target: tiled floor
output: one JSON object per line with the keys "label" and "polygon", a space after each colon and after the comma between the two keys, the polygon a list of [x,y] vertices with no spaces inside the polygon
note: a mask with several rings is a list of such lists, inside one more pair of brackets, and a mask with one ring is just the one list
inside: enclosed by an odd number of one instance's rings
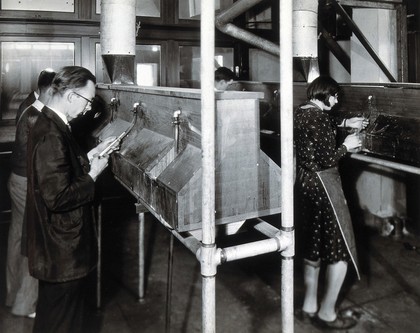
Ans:
{"label": "tiled floor", "polygon": [[[152,333],[165,332],[166,291],[169,232],[150,216],[146,220],[146,269],[147,279],[145,300],[137,302],[137,237],[138,225],[133,201],[129,199],[117,200],[104,204],[103,247],[103,273],[100,311],[95,308],[95,283],[92,283],[92,295],[89,295],[91,310],[89,317],[89,333],[129,333],[133,332]],[[356,281],[353,274],[349,274],[342,296],[341,308],[354,310],[360,317],[359,324],[348,332],[390,332],[407,333],[420,332],[420,252],[406,249],[404,242],[420,246],[420,238],[410,235],[398,240],[388,237],[382,237],[372,230],[362,229],[363,235],[359,250],[362,266],[362,281]],[[217,332],[271,333],[281,331],[280,286],[280,258],[277,253],[225,264],[219,267],[216,279],[216,318]],[[173,283],[170,332],[201,332],[201,279],[199,263],[185,247],[175,240],[173,263]],[[0,308],[0,333],[31,333],[32,319],[12,317],[2,304]],[[4,263],[8,225],[6,221],[0,224],[0,302],[4,305]],[[296,260],[295,304],[299,306],[302,296],[301,267]],[[218,238],[218,246],[222,247],[254,235],[242,235]],[[320,332],[310,324],[304,324],[295,320],[295,332]]]}

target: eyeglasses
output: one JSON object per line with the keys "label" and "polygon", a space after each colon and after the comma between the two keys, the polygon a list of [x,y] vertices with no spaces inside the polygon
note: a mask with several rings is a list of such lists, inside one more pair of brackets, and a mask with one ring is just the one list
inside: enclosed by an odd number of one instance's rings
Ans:
{"label": "eyeglasses", "polygon": [[94,100],[94,97],[91,99],[90,100],[82,95],[74,91],[72,91],[73,93],[87,101],[87,105],[85,107],[83,111],[83,115],[84,114],[88,111],[89,111],[92,104]]}

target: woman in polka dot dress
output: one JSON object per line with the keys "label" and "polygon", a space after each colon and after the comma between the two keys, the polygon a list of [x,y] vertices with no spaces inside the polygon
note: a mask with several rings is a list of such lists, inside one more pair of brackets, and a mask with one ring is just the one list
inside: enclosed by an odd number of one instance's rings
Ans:
{"label": "woman in polka dot dress", "polygon": [[[339,84],[330,77],[318,77],[308,86],[307,93],[308,101],[296,109],[294,120],[297,170],[296,187],[296,207],[302,217],[302,221],[305,295],[303,306],[299,313],[301,317],[323,328],[345,329],[355,326],[356,322],[353,318],[340,316],[336,311],[336,302],[345,277],[347,272],[348,262],[353,261],[357,270],[357,258],[354,245],[354,235],[337,168],[339,160],[351,149],[355,149],[361,147],[361,142],[357,134],[351,134],[346,137],[343,144],[337,147],[336,138],[336,126],[343,126],[361,129],[369,124],[363,117],[355,117],[344,120],[339,124],[330,116],[329,112],[338,102]],[[327,265],[324,293],[319,309],[317,300],[318,282],[321,262]]]}

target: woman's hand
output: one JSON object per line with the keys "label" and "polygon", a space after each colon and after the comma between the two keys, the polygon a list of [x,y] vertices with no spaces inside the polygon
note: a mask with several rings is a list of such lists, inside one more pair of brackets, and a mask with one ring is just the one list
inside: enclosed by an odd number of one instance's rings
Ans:
{"label": "woman's hand", "polygon": [[353,117],[345,120],[345,126],[347,127],[354,128],[360,130],[361,130],[367,127],[369,123],[369,120],[363,117]]}
{"label": "woman's hand", "polygon": [[345,139],[343,143],[344,147],[345,145],[348,151],[356,149],[361,147],[362,143],[360,138],[358,134],[357,133],[353,133],[353,134],[348,135]]}

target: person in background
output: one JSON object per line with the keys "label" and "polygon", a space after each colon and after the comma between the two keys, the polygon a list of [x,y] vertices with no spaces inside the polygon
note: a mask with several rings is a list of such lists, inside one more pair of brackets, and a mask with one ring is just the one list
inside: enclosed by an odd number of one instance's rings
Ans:
{"label": "person in background", "polygon": [[7,291],[6,300],[6,306],[11,307],[11,314],[19,316],[27,316],[31,318],[35,317],[35,311],[38,294],[38,281],[29,274],[27,257],[22,254],[22,247],[25,243],[22,233],[24,228],[24,218],[27,188],[27,141],[29,133],[48,98],[48,90],[54,77],[55,73],[49,70],[44,70],[39,74],[38,81],[38,90],[39,94],[37,99],[20,114],[17,126],[15,140],[12,151],[11,160],[11,173],[8,182],[8,188],[11,200],[11,222],[9,227],[6,272],[6,287]]}
{"label": "person in background", "polygon": [[77,66],[66,66],[57,72],[50,87],[50,99],[39,116],[28,140],[28,173],[27,216],[27,250],[30,274],[39,281],[39,293],[33,332],[37,333],[60,332],[83,332],[85,294],[88,274],[97,266],[97,244],[93,214],[93,202],[95,195],[95,181],[108,165],[108,154],[100,158],[99,153],[116,138],[109,138],[98,145],[86,154],[80,147],[72,134],[69,122],[73,119],[84,114],[90,110],[95,91],[96,78],[88,69]]}
{"label": "person in background", "polygon": [[45,83],[45,73],[51,72],[51,73],[55,72],[51,69],[43,69],[45,70],[41,71],[38,77],[37,88],[36,90],[31,92],[22,102],[19,106],[16,116],[15,121],[16,125],[21,115],[26,108],[34,103],[39,97],[41,92],[40,89]]}
{"label": "person in background", "polygon": [[228,88],[228,86],[232,84],[235,78],[235,74],[229,69],[226,67],[220,67],[216,69],[215,74],[215,90],[224,91]]}
{"label": "person in background", "polygon": [[[361,140],[357,134],[351,134],[346,137],[343,144],[337,146],[336,137],[336,127],[345,125],[360,130],[367,126],[368,122],[362,117],[357,117],[335,121],[329,113],[332,108],[338,103],[339,89],[338,83],[333,78],[320,76],[309,84],[307,91],[308,102],[299,106],[295,112],[294,123],[294,131],[296,150],[297,175],[296,180],[296,215],[302,218],[301,224],[297,224],[302,230],[302,251],[304,262],[304,273],[305,295],[302,309],[297,310],[297,316],[304,321],[309,321],[319,328],[324,329],[348,329],[356,325],[357,321],[353,316],[345,316],[336,310],[336,303],[347,272],[348,262],[352,262],[358,275],[354,236],[349,212],[342,188],[338,167],[339,160],[350,150],[361,146]],[[326,265],[326,276],[323,298],[318,306],[318,286],[321,263]]]}

